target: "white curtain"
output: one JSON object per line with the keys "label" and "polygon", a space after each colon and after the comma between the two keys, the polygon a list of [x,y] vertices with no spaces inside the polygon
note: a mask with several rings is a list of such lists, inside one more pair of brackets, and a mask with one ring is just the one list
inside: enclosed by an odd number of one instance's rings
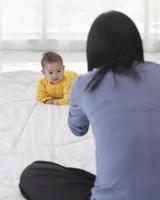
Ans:
{"label": "white curtain", "polygon": [[46,50],[50,49],[57,50],[85,50],[86,40],[88,31],[94,19],[101,13],[110,10],[118,10],[124,12],[132,18],[136,24],[140,32],[143,39],[144,49],[151,52],[160,50],[160,0],[0,0],[0,50],[7,49],[26,50]]}

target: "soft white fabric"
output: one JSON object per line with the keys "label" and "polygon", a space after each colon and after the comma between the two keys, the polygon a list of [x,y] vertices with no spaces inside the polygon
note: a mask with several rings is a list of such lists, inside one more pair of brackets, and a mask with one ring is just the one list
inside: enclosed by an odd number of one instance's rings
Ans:
{"label": "soft white fabric", "polygon": [[95,173],[94,143],[93,140],[91,130],[89,130],[89,134],[83,137],[77,137],[71,134],[67,124],[68,106],[61,106],[47,105],[37,102],[35,98],[36,88],[36,83],[41,75],[39,73],[28,71],[19,71],[15,72],[11,72],[0,74],[0,95],[1,93],[0,102],[0,200],[22,200],[23,198],[18,189],[19,177],[23,169],[32,162],[36,160],[43,160],[56,162],[63,165],[71,167],[77,167]]}

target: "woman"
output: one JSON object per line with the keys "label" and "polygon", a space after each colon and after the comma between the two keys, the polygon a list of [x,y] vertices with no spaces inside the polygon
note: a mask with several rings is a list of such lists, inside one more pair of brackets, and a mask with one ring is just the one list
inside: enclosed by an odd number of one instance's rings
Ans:
{"label": "woman", "polygon": [[[50,162],[52,174],[49,170],[49,165],[43,163],[43,168],[46,165],[52,181],[53,196],[45,199],[68,200],[159,200],[160,196],[160,177],[159,173],[160,165],[160,147],[159,143],[160,139],[160,65],[153,63],[144,61],[142,42],[138,31],[134,23],[129,17],[118,11],[112,11],[98,16],[93,23],[89,32],[87,43],[87,53],[88,73],[79,77],[76,81],[72,89],[70,110],[68,121],[71,131],[76,135],[80,136],[86,134],[90,123],[92,128],[96,147],[96,179],[93,175],[78,169],[68,169]],[[28,182],[33,183],[31,187],[35,189],[36,181],[32,181],[37,169],[43,171],[40,167],[40,163],[34,163],[26,169],[22,175],[20,184],[21,190],[32,197],[29,199],[39,200],[44,198],[37,198],[37,192],[29,189]],[[54,181],[56,176],[60,178],[61,185],[68,182],[66,189],[57,186],[58,184]],[[47,176],[44,180],[47,186]],[[51,189],[48,189],[46,193],[50,193]],[[73,183],[76,178],[75,187]],[[64,196],[60,196],[61,191]]]}

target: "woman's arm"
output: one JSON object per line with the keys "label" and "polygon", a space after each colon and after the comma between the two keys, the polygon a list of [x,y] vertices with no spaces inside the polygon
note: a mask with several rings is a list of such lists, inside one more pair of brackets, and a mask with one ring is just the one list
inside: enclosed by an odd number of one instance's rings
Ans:
{"label": "woman's arm", "polygon": [[78,78],[75,82],[72,88],[71,93],[70,102],[70,106],[68,120],[68,124],[72,133],[78,136],[81,136],[87,133],[89,126],[89,122],[86,115],[83,111],[80,105],[80,99],[81,95],[80,91],[79,82],[80,78]]}

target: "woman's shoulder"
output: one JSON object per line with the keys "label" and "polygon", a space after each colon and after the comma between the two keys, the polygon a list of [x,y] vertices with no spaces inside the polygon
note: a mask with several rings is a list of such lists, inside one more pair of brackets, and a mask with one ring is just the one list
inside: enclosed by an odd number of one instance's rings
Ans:
{"label": "woman's shoulder", "polygon": [[159,74],[160,72],[160,64],[155,62],[149,61],[144,61],[146,62],[136,64],[136,66],[135,66],[137,71],[141,74],[142,72],[142,74],[145,73],[146,75],[146,72],[149,76],[149,74],[153,74],[153,75],[157,73]]}
{"label": "woman's shoulder", "polygon": [[95,74],[96,74],[97,70],[97,69],[92,70],[94,71],[90,71],[86,73],[82,74],[81,73],[78,77],[78,81],[86,82],[90,81]]}
{"label": "woman's shoulder", "polygon": [[140,65],[143,69],[143,67],[151,69],[156,68],[159,70],[160,68],[160,64],[152,61],[145,61],[142,63],[136,63],[136,67],[140,67]]}
{"label": "woman's shoulder", "polygon": [[74,85],[74,89],[75,87],[77,91],[78,89],[79,93],[80,93],[84,91],[87,85],[94,75],[95,73],[95,71],[91,71],[83,74],[78,75],[78,76],[74,82],[73,87]]}

